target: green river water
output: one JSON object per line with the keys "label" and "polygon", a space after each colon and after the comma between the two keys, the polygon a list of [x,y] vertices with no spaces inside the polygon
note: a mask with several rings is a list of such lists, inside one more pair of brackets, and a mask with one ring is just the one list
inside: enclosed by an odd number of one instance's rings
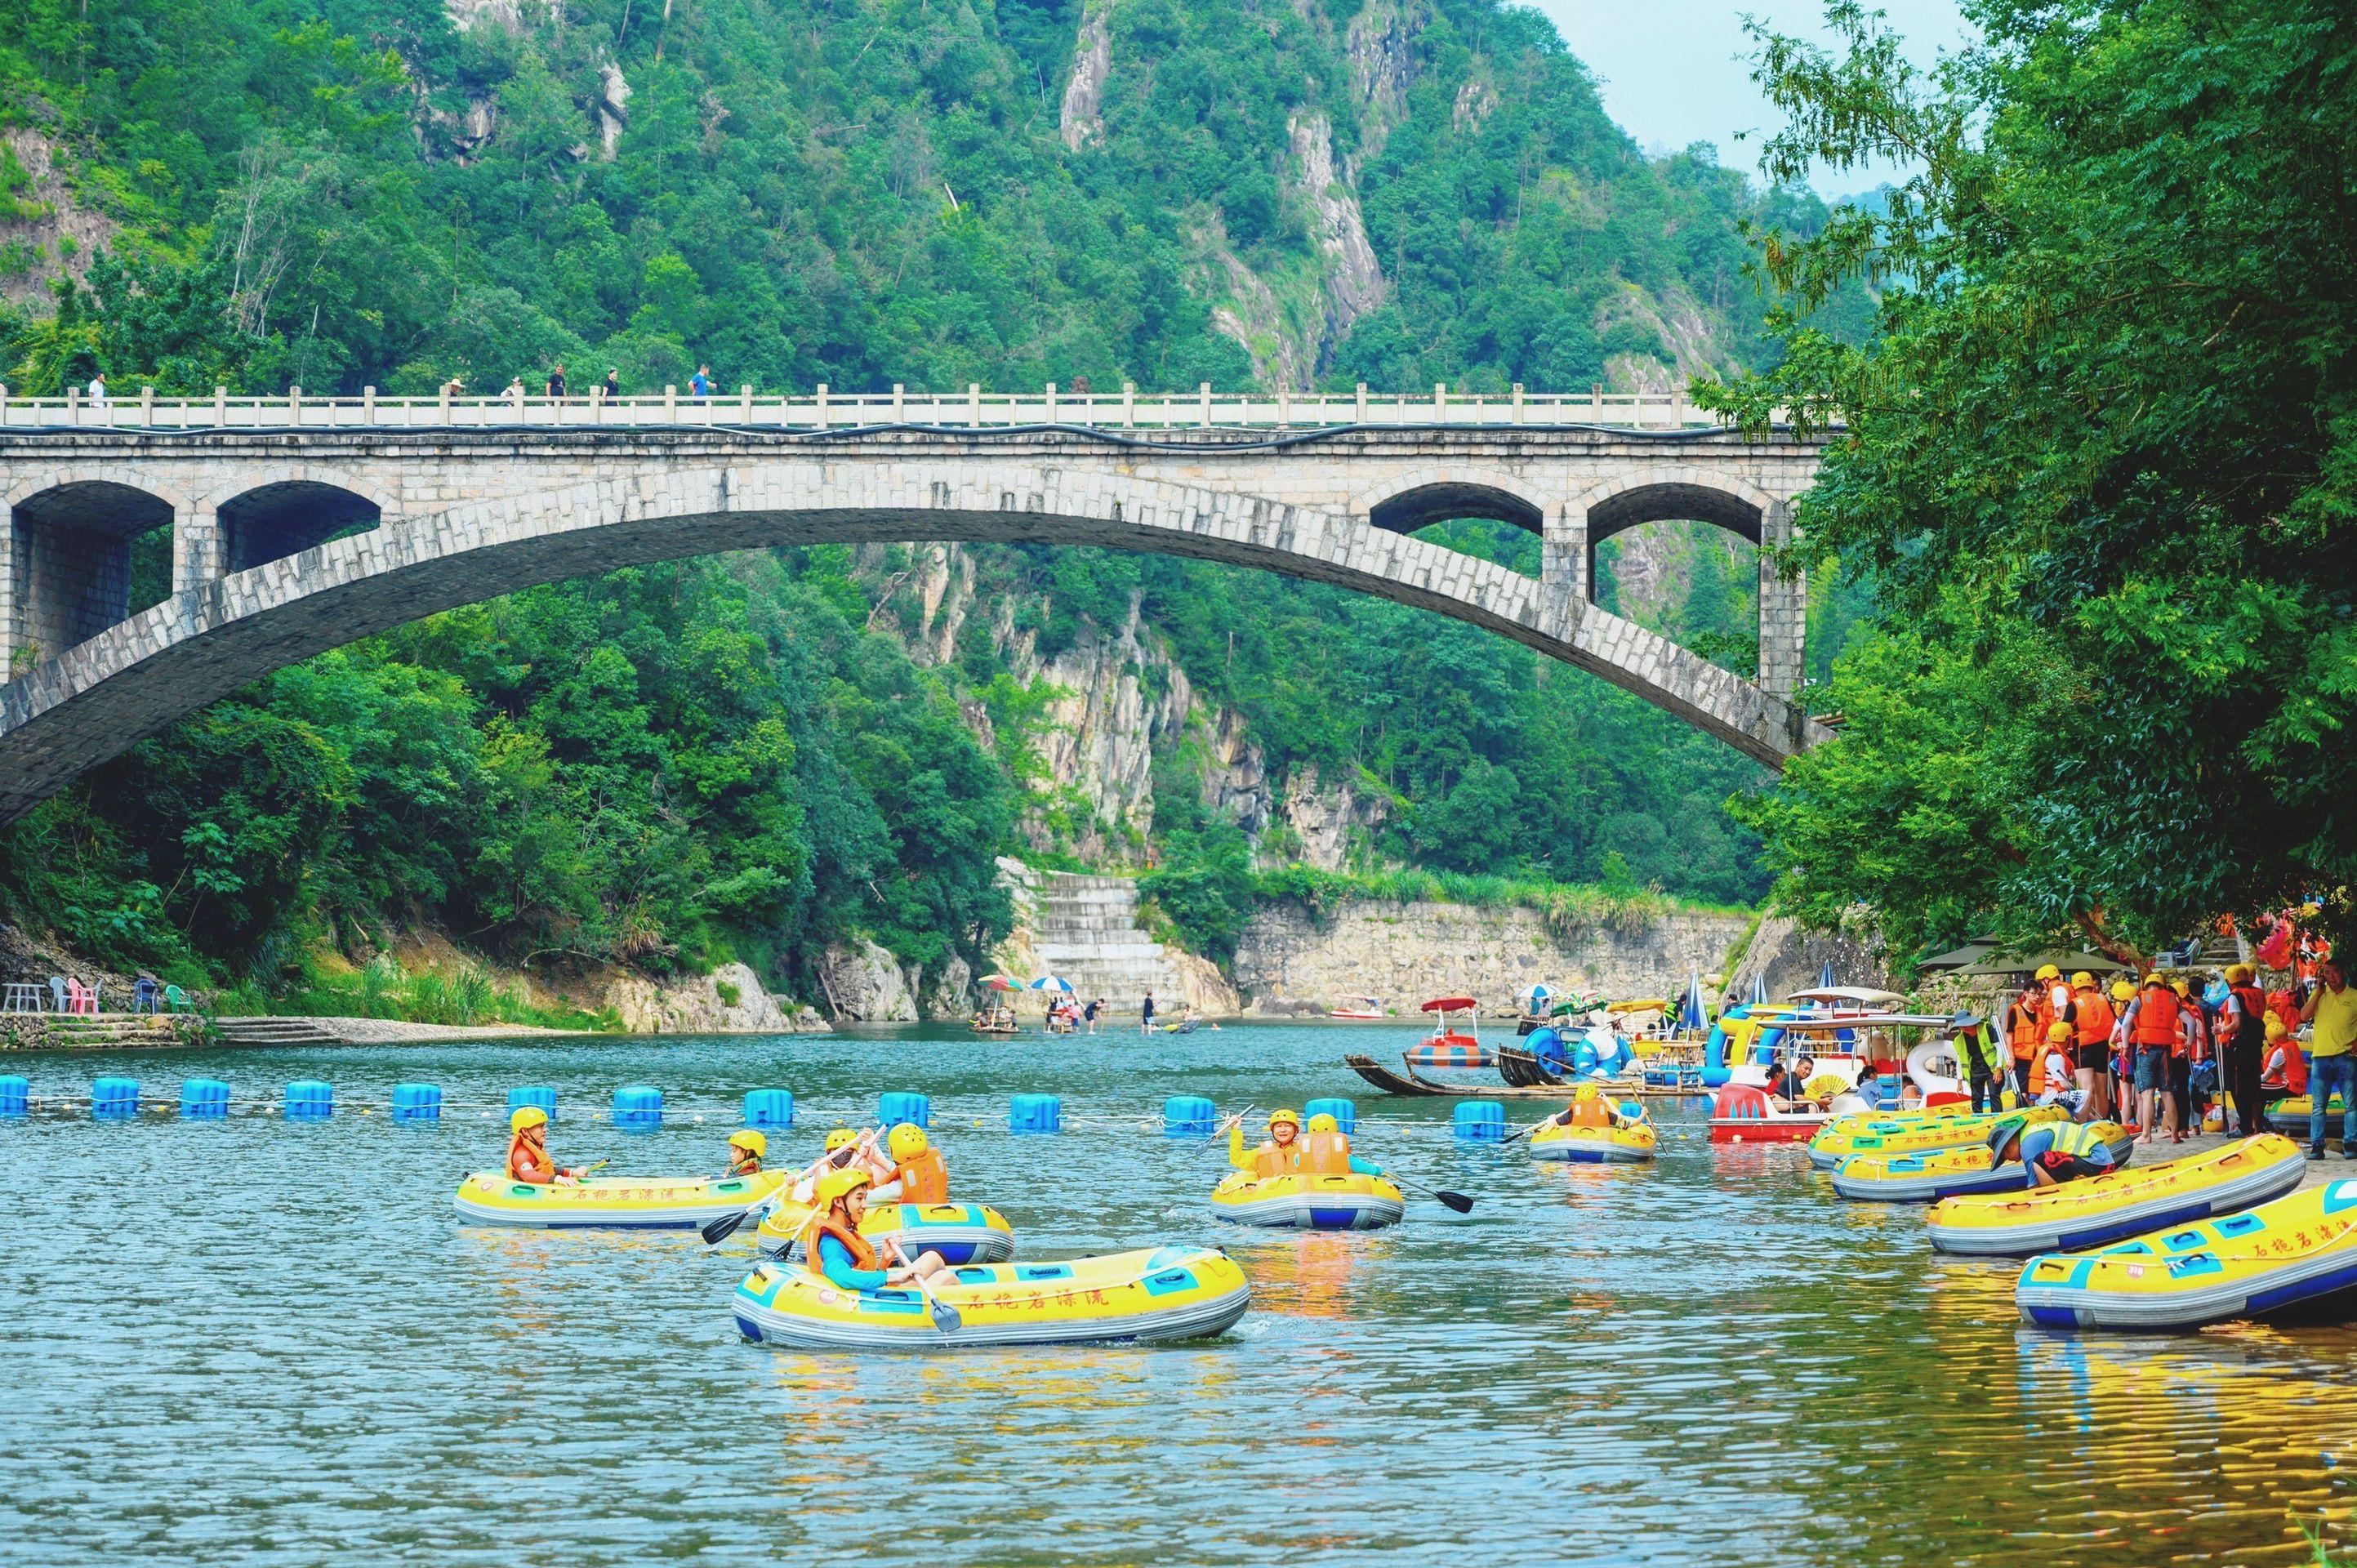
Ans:
{"label": "green river water", "polygon": [[[44,1093],[83,1092],[98,1074],[137,1076],[153,1100],[201,1075],[274,1100],[290,1078],[328,1079],[340,1100],[334,1122],[34,1119],[0,1124],[0,1247],[8,1367],[0,1405],[0,1563],[594,1565],[679,1561],[898,1563],[2297,1563],[2312,1560],[2301,1529],[2342,1529],[2357,1432],[2357,1335],[2239,1327],[2170,1339],[2055,1337],[2015,1321],[2008,1266],[1941,1260],[1924,1243],[1921,1210],[1844,1204],[1796,1148],[1710,1146],[1698,1107],[1657,1109],[1666,1140],[1653,1167],[1561,1169],[1448,1137],[1449,1102],[1387,1101],[1340,1067],[1345,1049],[1395,1055],[1406,1026],[1235,1026],[1185,1036],[985,1040],[940,1029],[869,1036],[28,1056],[0,1060]],[[792,1088],[800,1119],[771,1156],[802,1161],[834,1121],[872,1117],[880,1090],[927,1091],[957,1193],[1004,1208],[1031,1260],[1176,1241],[1225,1245],[1254,1280],[1254,1309],[1227,1337],[1188,1346],[854,1356],[802,1354],[743,1343],[727,1305],[748,1253],[706,1254],[688,1234],[539,1235],[462,1229],[450,1208],[457,1178],[501,1157],[505,1124],[481,1109],[525,1082],[560,1090],[557,1157],[650,1173],[715,1169],[745,1089]],[[1160,1135],[1153,1118],[1169,1093],[1203,1093],[1227,1111],[1346,1094],[1360,1103],[1359,1151],[1409,1176],[1481,1196],[1467,1219],[1422,1202],[1391,1232],[1310,1236],[1232,1230],[1206,1210],[1220,1157]],[[456,1105],[425,1126],[355,1112],[404,1079],[439,1083]],[[629,1135],[588,1119],[626,1082],[666,1090],[665,1127]],[[1063,1096],[1062,1136],[1010,1137],[1006,1101],[1019,1090]]]}

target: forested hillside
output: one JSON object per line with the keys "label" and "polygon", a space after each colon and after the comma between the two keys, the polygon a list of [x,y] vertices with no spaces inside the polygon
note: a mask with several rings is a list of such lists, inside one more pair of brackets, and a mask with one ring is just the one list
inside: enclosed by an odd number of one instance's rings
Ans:
{"label": "forested hillside", "polygon": [[[1648,162],[1608,119],[1584,70],[1536,14],[1477,0],[1091,0],[983,5],[938,0],[27,0],[0,11],[0,371],[13,390],[50,393],[102,368],[119,387],[425,392],[456,374],[484,391],[565,364],[577,389],[613,368],[627,392],[682,382],[703,362],[724,386],[1324,384],[1623,387],[1756,368],[1770,356],[1739,224],[1814,233],[1826,216],[1811,197],[1751,190],[1707,153]],[[1036,739],[1055,693],[1040,662],[1141,617],[1158,660],[1190,681],[1201,722],[1158,736],[1151,832],[1116,857],[1240,864],[1246,836],[1204,794],[1195,732],[1237,722],[1272,777],[1308,768],[1377,799],[1354,858],[1748,899],[1764,890],[1754,843],[1720,808],[1752,767],[1635,701],[1470,629],[1326,588],[1175,561],[1041,550],[975,552],[974,588],[993,607],[950,650],[911,641],[890,605],[905,560],[820,550],[632,571],[450,614],[279,675],[154,740],[5,832],[0,882],[9,912],[116,961],[274,985],[325,944],[357,957],[414,922],[514,961],[697,965],[734,954],[793,991],[825,942],[860,933],[927,967],[981,956],[1009,918],[992,855],[1071,851]],[[1740,668],[1749,568],[1710,544],[1620,542],[1646,558],[1644,615]],[[1454,542],[1535,569],[1535,541],[1484,524],[1451,524]]]}

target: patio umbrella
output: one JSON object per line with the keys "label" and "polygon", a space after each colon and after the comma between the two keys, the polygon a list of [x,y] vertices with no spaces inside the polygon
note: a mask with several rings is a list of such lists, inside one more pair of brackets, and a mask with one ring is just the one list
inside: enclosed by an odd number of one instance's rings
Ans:
{"label": "patio umbrella", "polygon": [[1823,965],[1818,982],[1818,987],[1822,989],[1832,988],[1836,984],[1833,961],[1829,957]]}
{"label": "patio umbrella", "polygon": [[1041,976],[1030,983],[1031,989],[1046,992],[1058,992],[1069,994],[1074,990],[1068,981],[1051,974]]}
{"label": "patio umbrella", "polygon": [[1992,951],[1981,960],[1953,972],[1961,976],[1978,977],[2031,973],[2040,967],[2051,963],[2065,975],[2083,970],[2096,974],[2128,972],[2130,966],[2099,954],[2089,952],[2048,951],[2018,956]]}
{"label": "patio umbrella", "polygon": [[1005,993],[1016,992],[1023,989],[1022,983],[1002,973],[995,973],[983,977],[979,983],[989,990]]}
{"label": "patio umbrella", "polygon": [[1690,972],[1690,980],[1680,1009],[1677,1024],[1678,1030],[1698,1034],[1706,1030],[1707,1026],[1702,995],[1702,983],[1698,972]]}
{"label": "patio umbrella", "polygon": [[1526,986],[1517,994],[1527,1005],[1530,1011],[1535,1012],[1554,996],[1553,989],[1544,983],[1534,983]]}

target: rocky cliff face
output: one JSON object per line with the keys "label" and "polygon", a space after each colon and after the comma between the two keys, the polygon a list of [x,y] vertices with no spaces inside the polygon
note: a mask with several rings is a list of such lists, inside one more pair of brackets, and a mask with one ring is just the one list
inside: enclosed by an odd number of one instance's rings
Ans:
{"label": "rocky cliff face", "polygon": [[1745,917],[1678,912],[1632,932],[1596,928],[1559,936],[1532,910],[1445,904],[1351,902],[1320,923],[1295,906],[1265,908],[1247,926],[1232,965],[1234,981],[1255,1012],[1278,1013],[1323,1008],[1346,996],[1371,995],[1394,1009],[1411,1013],[1424,999],[1454,993],[1476,996],[1485,1006],[1502,1005],[1534,981],[1560,987],[1595,987],[1617,997],[1673,994],[1691,972],[1716,971],[1749,923]]}
{"label": "rocky cliff face", "polygon": [[720,965],[708,975],[664,983],[628,972],[612,975],[605,986],[603,1000],[633,1033],[804,1032],[824,1030],[826,1023],[806,1006],[789,1010],[765,990],[754,970],[741,962]]}

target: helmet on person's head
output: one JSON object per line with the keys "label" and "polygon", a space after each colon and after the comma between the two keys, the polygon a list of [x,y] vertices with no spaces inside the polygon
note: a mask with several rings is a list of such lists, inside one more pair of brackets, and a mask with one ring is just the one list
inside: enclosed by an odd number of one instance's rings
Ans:
{"label": "helmet on person's head", "polygon": [[1312,1115],[1308,1120],[1306,1130],[1310,1133],[1338,1133],[1340,1129],[1338,1120],[1329,1113],[1321,1112]]}
{"label": "helmet on person's head", "polygon": [[2051,981],[2060,978],[2060,972],[2057,966],[2050,963],[2040,966],[2035,972],[2034,979],[2040,982]]}
{"label": "helmet on person's head", "polygon": [[2252,965],[2246,963],[2237,962],[2227,967],[2224,972],[2224,978],[2231,984],[2249,984],[2254,983],[2256,974]]}
{"label": "helmet on person's head", "polygon": [[2114,982],[2111,987],[2111,996],[2115,1001],[2126,1002],[2133,999],[2136,988],[2132,983],[2125,980],[2118,980]]}
{"label": "helmet on person's head", "polygon": [[2094,978],[2091,972],[2083,970],[2074,972],[2072,977],[2072,983],[2074,987],[2084,988],[2092,988],[2094,984]]}
{"label": "helmet on person's head", "polygon": [[2191,993],[2190,985],[2185,977],[2177,977],[2169,983],[2180,998],[2190,998]]}
{"label": "helmet on person's head", "polygon": [[1266,1123],[1272,1131],[1281,1122],[1291,1123],[1297,1131],[1301,1125],[1301,1118],[1297,1112],[1290,1109],[1280,1108],[1271,1112]]}
{"label": "helmet on person's head", "polygon": [[2285,1037],[2289,1034],[2289,1030],[2279,1016],[2270,1013],[2266,1017],[2264,1025],[2264,1033],[2266,1040],[2272,1042]]}
{"label": "helmet on person's head", "polygon": [[857,1135],[851,1128],[838,1127],[827,1133],[823,1145],[824,1153],[833,1154],[849,1146],[856,1141]]}
{"label": "helmet on person's head", "polygon": [[2058,1021],[2049,1026],[2048,1035],[2049,1044],[2061,1044],[2068,1042],[2073,1036],[2072,1026],[2068,1022]]}
{"label": "helmet on person's head", "polygon": [[2144,987],[2154,987],[2169,988],[2172,983],[2169,976],[2158,970],[2154,970],[2147,974],[2141,983]]}
{"label": "helmet on person's head", "polygon": [[1598,1095],[1598,1090],[1594,1084],[1580,1084],[1575,1090],[1575,1099],[1582,1101],[1595,1100]]}
{"label": "helmet on person's head", "polygon": [[897,1162],[903,1162],[916,1158],[924,1154],[930,1146],[928,1136],[922,1129],[910,1122],[899,1122],[892,1128],[888,1138],[888,1145],[890,1155]]}
{"label": "helmet on person's head", "polygon": [[549,1120],[545,1111],[536,1106],[526,1105],[515,1109],[511,1114],[510,1124],[511,1133],[520,1133],[530,1128],[545,1126]]}
{"label": "helmet on person's head", "polygon": [[767,1146],[765,1134],[757,1130],[746,1129],[733,1133],[728,1140],[728,1146],[748,1151],[758,1156],[766,1156]]}
{"label": "helmet on person's head", "polygon": [[833,1203],[871,1185],[872,1177],[866,1169],[854,1167],[830,1172],[821,1177],[816,1186],[816,1196],[823,1203]]}

